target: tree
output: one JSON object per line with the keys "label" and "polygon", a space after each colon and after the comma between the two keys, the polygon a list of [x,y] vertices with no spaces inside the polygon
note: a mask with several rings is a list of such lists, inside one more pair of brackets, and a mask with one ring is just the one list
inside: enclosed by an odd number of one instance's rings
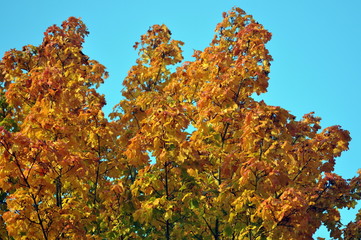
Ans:
{"label": "tree", "polygon": [[172,39],[170,30],[164,25],[153,25],[134,47],[139,50],[139,57],[123,82],[123,100],[115,107],[109,121],[101,112],[106,100],[95,90],[107,76],[104,66],[84,55],[81,50],[87,31],[85,25],[78,19],[71,17],[60,26],[49,27],[40,46],[25,46],[21,51],[11,50],[6,53],[0,65],[1,94],[0,183],[2,202],[2,238],[7,239],[256,239],[310,239],[321,224],[325,224],[335,239],[356,239],[360,237],[360,217],[343,227],[338,209],[354,207],[360,198],[360,175],[347,180],[333,172],[336,158],[347,149],[350,139],[349,132],[336,125],[320,130],[320,118],[311,113],[298,120],[286,110],[254,99],[252,95],[267,92],[271,58],[266,46],[272,35],[241,9],[235,8],[223,15],[223,21],[217,25],[215,37],[206,49],[194,53],[194,61],[181,63],[183,59],[181,47],[184,43]]}
{"label": "tree", "polygon": [[12,50],[6,53],[2,61],[3,91],[8,105],[12,111],[3,111],[4,119],[17,123],[18,131],[8,131],[6,125],[1,130],[0,142],[2,154],[0,162],[1,170],[1,188],[8,193],[6,202],[8,210],[2,215],[8,232],[13,238],[52,239],[68,238],[89,239],[88,235],[97,232],[97,213],[101,204],[99,188],[105,189],[106,179],[102,176],[107,169],[108,163],[103,163],[104,156],[108,153],[107,148],[109,122],[104,118],[101,108],[105,103],[104,97],[96,92],[94,88],[98,86],[106,75],[103,66],[83,55],[80,47],[87,32],[85,25],[77,19],[69,18],[61,27],[53,26],[46,31],[43,43],[39,47],[25,46],[22,51]]}

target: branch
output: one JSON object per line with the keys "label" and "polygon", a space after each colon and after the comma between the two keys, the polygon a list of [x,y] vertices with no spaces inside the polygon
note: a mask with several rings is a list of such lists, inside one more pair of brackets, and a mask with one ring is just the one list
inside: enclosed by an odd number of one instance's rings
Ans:
{"label": "branch", "polygon": [[34,195],[32,194],[31,193],[31,197],[33,201],[35,210],[36,211],[38,220],[43,234],[45,240],[48,240],[48,237],[43,223],[43,219],[41,218],[39,210],[39,206]]}
{"label": "branch", "polygon": [[202,217],[206,224],[208,228],[211,232],[211,233],[216,239],[216,235],[213,230],[209,223],[207,221],[203,215]]}

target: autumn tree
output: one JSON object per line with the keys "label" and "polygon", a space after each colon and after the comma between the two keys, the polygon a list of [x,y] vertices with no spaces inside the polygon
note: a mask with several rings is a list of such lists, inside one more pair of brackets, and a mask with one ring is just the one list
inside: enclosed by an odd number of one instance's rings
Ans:
{"label": "autumn tree", "polygon": [[[105,102],[104,97],[95,90],[106,76],[105,67],[84,55],[81,50],[83,39],[87,34],[85,25],[77,18],[70,18],[60,26],[51,26],[45,33],[43,43],[38,47],[27,45],[21,51],[13,50],[6,53],[1,63],[2,77],[2,93],[6,100],[3,109],[3,118],[7,124],[2,124],[0,140],[2,155],[0,161],[1,189],[8,193],[6,202],[8,210],[2,216],[9,234],[16,239],[23,237],[34,239],[61,239],[65,238],[88,239],[93,233],[97,233],[97,217],[101,203],[99,189],[107,190],[104,186],[106,180],[102,175],[108,169],[103,162],[106,157],[110,133],[108,123],[101,109]],[[10,125],[14,122],[17,127]]]}
{"label": "autumn tree", "polygon": [[1,238],[8,239],[257,239],[311,239],[316,230],[324,223],[334,239],[358,239],[361,235],[360,216],[346,226],[341,224],[339,209],[354,207],[360,198],[360,176],[345,180],[334,172],[335,159],[348,149],[349,132],[336,125],[321,130],[320,119],[310,112],[298,120],[285,109],[255,100],[253,96],[267,91],[271,58],[266,46],[272,35],[265,28],[238,7],[223,15],[223,21],[217,25],[215,35],[209,46],[202,51],[194,51],[194,61],[182,62],[182,42],[171,39],[171,31],[164,25],[153,25],[134,47],[140,55],[124,80],[123,98],[107,119],[102,112],[106,100],[96,90],[106,77],[105,67],[82,53],[82,43],[88,33],[84,24],[78,19],[71,17],[60,26],[53,26],[48,29],[40,46],[26,46],[21,50],[9,50],[0,63],[0,115],[1,135],[0,175],[2,227]]}

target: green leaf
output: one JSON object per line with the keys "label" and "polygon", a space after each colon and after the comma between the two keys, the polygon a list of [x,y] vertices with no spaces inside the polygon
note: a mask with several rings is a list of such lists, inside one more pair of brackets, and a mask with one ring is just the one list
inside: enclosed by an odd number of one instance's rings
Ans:
{"label": "green leaf", "polygon": [[224,232],[226,236],[231,236],[233,232],[233,231],[230,225],[228,224],[227,224],[224,229]]}
{"label": "green leaf", "polygon": [[190,203],[190,207],[191,209],[198,208],[199,208],[199,203],[197,199],[193,199],[188,203]]}

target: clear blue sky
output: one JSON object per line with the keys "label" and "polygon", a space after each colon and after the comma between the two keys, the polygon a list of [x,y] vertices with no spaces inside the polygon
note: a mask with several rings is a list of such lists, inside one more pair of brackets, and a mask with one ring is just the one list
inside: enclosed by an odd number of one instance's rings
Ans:
{"label": "clear blue sky", "polygon": [[[84,52],[92,58],[97,60],[107,67],[110,76],[100,91],[105,94],[108,104],[104,111],[109,113],[114,105],[120,101],[121,83],[137,56],[132,46],[152,24],[165,24],[171,29],[174,39],[184,41],[185,58],[190,61],[193,49],[202,50],[208,45],[214,34],[214,28],[221,19],[221,12],[230,10],[234,6],[240,7],[250,14],[274,35],[268,46],[274,61],[272,65],[269,92],[261,96],[270,105],[282,106],[298,117],[306,113],[313,111],[324,120],[320,123],[325,127],[337,124],[350,131],[353,139],[350,146],[350,150],[337,160],[336,172],[346,178],[354,176],[357,169],[361,167],[360,155],[361,143],[361,92],[361,13],[361,0],[304,0],[300,1],[280,0],[237,1],[233,0],[184,0],[180,1],[160,0],[140,0],[136,1],[114,0],[97,1],[93,0],[1,0],[0,25],[0,55],[12,48],[18,49],[27,44],[39,45],[47,27],[53,24],[60,24],[70,16],[81,17],[88,27],[90,34],[84,46]],[[345,223],[351,220],[355,211],[342,214]]]}

